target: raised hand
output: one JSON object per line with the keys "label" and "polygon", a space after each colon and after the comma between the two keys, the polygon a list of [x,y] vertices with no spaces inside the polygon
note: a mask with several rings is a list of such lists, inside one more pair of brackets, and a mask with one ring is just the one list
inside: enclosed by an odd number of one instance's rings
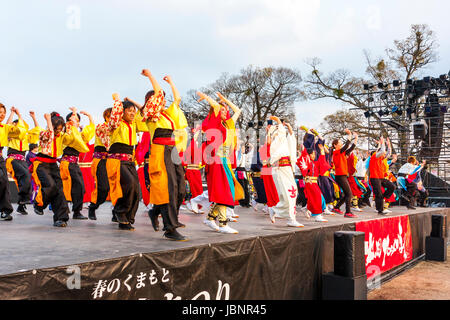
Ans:
{"label": "raised hand", "polygon": [[281,124],[281,121],[278,117],[274,116],[270,116],[270,118],[268,119],[270,119],[277,122],[279,124]]}
{"label": "raised hand", "polygon": [[120,97],[118,93],[113,93],[112,96],[113,100],[116,101],[120,100]]}
{"label": "raised hand", "polygon": [[33,118],[35,117],[35,112],[33,111],[29,111],[30,116]]}
{"label": "raised hand", "polygon": [[142,75],[146,77],[150,77],[151,76],[151,72],[147,69],[143,69],[141,73]]}
{"label": "raised hand", "polygon": [[51,115],[47,113],[46,114],[45,112],[44,117],[47,121],[51,121]]}
{"label": "raised hand", "polygon": [[350,130],[347,128],[344,130],[346,134],[347,133],[349,135],[351,135],[352,134]]}
{"label": "raised hand", "polygon": [[172,79],[171,76],[168,75],[164,77],[163,80],[170,84],[172,83]]}
{"label": "raised hand", "polygon": [[69,111],[70,109],[74,115],[75,113],[76,115],[77,111],[76,107],[69,107]]}

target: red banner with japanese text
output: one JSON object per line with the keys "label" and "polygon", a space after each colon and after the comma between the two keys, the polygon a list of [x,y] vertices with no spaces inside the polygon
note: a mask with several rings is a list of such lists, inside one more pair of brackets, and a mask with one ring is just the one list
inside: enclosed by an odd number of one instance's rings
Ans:
{"label": "red banner with japanese text", "polygon": [[365,260],[366,272],[368,279],[381,274],[412,259],[412,243],[411,230],[408,215],[399,216],[367,221],[356,222],[356,231],[365,232]]}

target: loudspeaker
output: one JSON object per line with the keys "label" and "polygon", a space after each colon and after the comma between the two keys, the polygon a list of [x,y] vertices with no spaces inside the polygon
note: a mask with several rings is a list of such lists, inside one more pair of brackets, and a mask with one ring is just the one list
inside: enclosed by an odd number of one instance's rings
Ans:
{"label": "loudspeaker", "polygon": [[433,237],[440,238],[444,237],[448,237],[447,230],[447,216],[445,215],[441,215],[433,214],[431,218],[432,218],[432,228],[430,236]]}
{"label": "loudspeaker", "polygon": [[367,300],[367,277],[365,274],[358,277],[352,278],[344,277],[337,275],[333,273],[330,273],[322,275],[322,300]]}
{"label": "loudspeaker", "polygon": [[364,244],[365,232],[345,231],[334,232],[334,273],[339,276],[352,278],[359,277],[366,274],[365,269],[365,257]]}
{"label": "loudspeaker", "polygon": [[425,258],[426,260],[437,261],[446,261],[447,259],[447,238],[440,237],[442,238],[432,237],[428,236],[427,238],[426,236],[425,247]]}
{"label": "loudspeaker", "polygon": [[414,123],[413,126],[414,139],[419,140],[423,140],[425,137],[427,133],[427,129],[425,124],[423,123],[417,122],[419,123]]}

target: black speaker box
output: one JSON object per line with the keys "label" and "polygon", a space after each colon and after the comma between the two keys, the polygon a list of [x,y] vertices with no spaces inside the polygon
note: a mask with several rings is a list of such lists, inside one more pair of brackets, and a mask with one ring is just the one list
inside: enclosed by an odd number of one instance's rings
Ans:
{"label": "black speaker box", "polygon": [[425,245],[425,258],[426,260],[435,261],[446,261],[447,259],[447,238],[443,238],[443,237],[440,238],[427,236],[426,238]]}
{"label": "black speaker box", "polygon": [[367,300],[367,277],[365,274],[358,277],[353,278],[345,277],[340,276],[333,273],[322,274],[322,300]]}
{"label": "black speaker box", "polygon": [[420,140],[424,139],[427,133],[427,130],[424,124],[414,124],[413,127],[414,139],[419,140]]}
{"label": "black speaker box", "polygon": [[334,274],[345,277],[353,278],[361,276],[366,274],[365,269],[364,243],[365,236],[364,232],[346,231],[339,231],[334,233]]}
{"label": "black speaker box", "polygon": [[432,228],[430,236],[433,237],[440,238],[444,237],[448,237],[447,230],[447,216],[445,215],[441,215],[433,214],[431,218],[432,218]]}

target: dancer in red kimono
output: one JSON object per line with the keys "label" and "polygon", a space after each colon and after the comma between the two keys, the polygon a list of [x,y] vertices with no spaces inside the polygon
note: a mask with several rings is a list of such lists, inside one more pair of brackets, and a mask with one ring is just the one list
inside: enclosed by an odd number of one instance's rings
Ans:
{"label": "dancer in red kimono", "polygon": [[[269,209],[277,205],[279,201],[278,193],[273,178],[272,173],[272,169],[270,165],[270,149],[271,139],[269,133],[266,136],[266,143],[260,147],[259,152],[261,161],[262,161],[261,177],[263,181],[266,196],[267,200],[267,205]],[[272,120],[268,120],[269,127],[268,125],[266,128],[267,133],[271,124],[272,126]]]}
{"label": "dancer in red kimono", "polygon": [[185,168],[185,176],[187,181],[188,181],[191,194],[191,197],[187,206],[189,210],[197,214],[204,213],[198,209],[199,204],[200,200],[199,196],[203,195],[203,190],[201,168],[203,163],[202,159],[202,155],[203,151],[201,137],[201,125],[192,130],[193,136],[187,148],[182,157],[183,161],[183,165]]}
{"label": "dancer in red kimono", "polygon": [[[202,130],[206,133],[207,145],[204,150],[207,156],[205,167],[210,202],[214,203],[204,223],[213,230],[225,233],[238,233],[238,231],[232,228],[227,225],[227,208],[233,208],[236,201],[244,198],[244,192],[240,184],[236,179],[232,171],[232,167],[230,160],[233,156],[231,152],[235,150],[236,138],[235,124],[241,112],[241,110],[230,101],[217,92],[222,104],[220,104],[205,94],[198,92],[200,99],[208,101],[211,107],[209,114],[202,124]],[[228,107],[232,109],[234,113],[230,118]],[[218,217],[219,222],[219,226],[216,225],[215,221]]]}
{"label": "dancer in red kimono", "polygon": [[[146,177],[146,173],[148,175],[149,148],[151,139],[150,138],[150,132],[143,132],[140,140],[136,148],[135,155],[136,153],[136,160],[138,167],[137,171],[139,179],[140,184],[143,203],[147,206],[149,205],[149,189],[150,189],[148,177]],[[147,168],[147,173],[145,169],[145,168]]]}
{"label": "dancer in red kimono", "polygon": [[94,144],[88,144],[89,152],[84,153],[80,153],[79,158],[79,162],[78,164],[80,168],[83,177],[85,192],[83,199],[83,203],[91,203],[91,194],[95,187],[95,181],[91,171],[94,149]]}
{"label": "dancer in red kimono", "polygon": [[326,207],[326,204],[320,188],[318,184],[318,178],[321,171],[326,171],[329,166],[325,158],[325,151],[323,145],[318,145],[321,153],[317,161],[315,151],[313,148],[304,148],[302,152],[301,157],[296,161],[301,171],[304,178],[305,186],[305,196],[307,200],[307,209],[311,214],[312,217],[318,222],[328,222],[322,215]]}

